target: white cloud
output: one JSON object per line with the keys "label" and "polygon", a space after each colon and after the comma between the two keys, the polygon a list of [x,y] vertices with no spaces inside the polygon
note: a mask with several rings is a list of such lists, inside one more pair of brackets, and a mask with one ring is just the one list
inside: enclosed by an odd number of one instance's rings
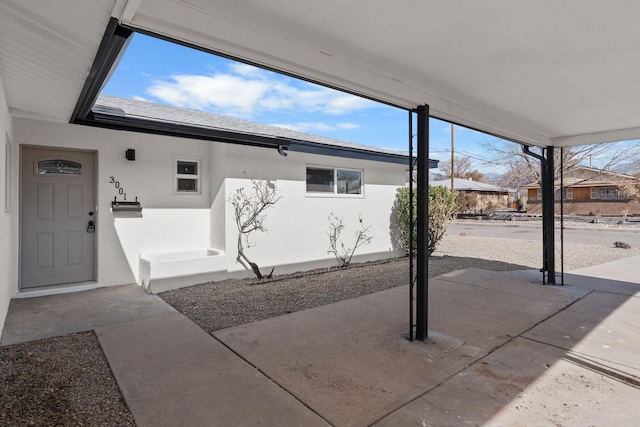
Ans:
{"label": "white cloud", "polygon": [[339,123],[337,126],[338,128],[346,130],[350,130],[355,129],[360,127],[360,124],[348,122],[343,122],[345,123]]}
{"label": "white cloud", "polygon": [[256,104],[266,93],[268,86],[265,82],[254,80],[248,80],[241,77],[227,74],[219,74],[214,76],[180,75],[171,76],[171,81],[157,81],[146,90],[149,94],[175,106],[205,110],[224,110],[246,115],[252,114]]}
{"label": "white cloud", "polygon": [[[214,73],[210,75],[178,74],[155,80],[146,90],[148,94],[170,105],[250,118],[265,112],[295,112],[340,115],[376,106],[375,102],[308,83],[282,77],[249,65],[239,63],[230,65],[227,73]],[[349,124],[345,124],[343,129],[348,129]],[[352,128],[358,126],[351,123]]]}
{"label": "white cloud", "polygon": [[247,77],[260,78],[265,77],[267,73],[263,69],[247,64],[237,62],[227,65],[232,74],[240,75]]}
{"label": "white cloud", "polygon": [[351,95],[345,94],[341,94],[341,96],[329,98],[325,112],[331,114],[342,114],[361,109],[367,108],[374,105],[374,102],[367,99],[361,98]]}

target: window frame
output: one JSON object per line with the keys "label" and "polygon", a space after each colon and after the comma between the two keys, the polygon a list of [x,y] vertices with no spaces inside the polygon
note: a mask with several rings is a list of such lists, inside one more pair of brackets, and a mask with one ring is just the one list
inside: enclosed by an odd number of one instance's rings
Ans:
{"label": "window frame", "polygon": [[564,189],[565,195],[565,199],[563,200],[573,200],[573,188],[566,188]]}
{"label": "window frame", "polygon": [[[174,155],[172,164],[173,172],[173,191],[174,195],[202,195],[202,159],[198,157]],[[178,163],[180,162],[195,163],[196,174],[182,174],[178,172]],[[184,190],[179,189],[179,179],[188,179],[195,180],[196,188],[194,191]]]}
{"label": "window frame", "polygon": [[[356,168],[331,166],[311,164],[307,164],[305,168],[305,195],[309,197],[336,197],[359,198],[365,198],[364,174],[364,170]],[[307,172],[308,169],[331,170],[333,174],[333,191],[314,191],[308,189]],[[339,190],[338,171],[356,172],[359,173],[360,180],[359,191],[358,193],[344,193],[338,192]]]}
{"label": "window frame", "polygon": [[573,188],[569,187],[564,187],[566,188],[559,188],[554,191],[554,201],[567,200],[573,200]]}
{"label": "window frame", "polygon": [[591,187],[590,192],[590,200],[613,201],[620,201],[629,200],[629,197],[624,195],[619,192],[619,188],[616,186],[605,186],[601,187]]}

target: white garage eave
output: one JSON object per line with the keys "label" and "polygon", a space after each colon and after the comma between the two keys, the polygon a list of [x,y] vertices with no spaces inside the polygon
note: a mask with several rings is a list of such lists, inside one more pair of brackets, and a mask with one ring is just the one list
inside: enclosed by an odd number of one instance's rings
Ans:
{"label": "white garage eave", "polygon": [[[163,20],[157,17],[152,18],[138,13],[135,20],[121,23],[136,31],[245,62],[377,101],[402,108],[412,110],[421,105],[430,105],[430,116],[507,139],[531,145],[542,146],[552,145],[549,137],[509,121],[503,117],[492,115],[479,108],[459,104],[428,92],[422,85],[415,85],[377,71],[323,52],[311,50],[302,45],[283,40],[275,40],[223,19],[214,24],[216,31],[224,34],[225,38],[214,37],[196,28],[176,30],[175,20]],[[276,52],[280,50],[286,51],[286,55],[297,58],[295,62],[283,58]],[[193,25],[200,21],[184,17]]]}
{"label": "white garage eave", "polygon": [[526,144],[565,146],[640,138],[640,33],[637,22],[640,6],[638,0],[540,0],[519,3],[512,0],[455,1],[379,0],[102,0],[82,1],[0,0],[0,74],[9,110],[60,120],[70,120],[111,15],[126,27],[174,40],[407,109],[429,104],[431,116]]}
{"label": "white garage eave", "polygon": [[554,138],[551,142],[553,146],[560,147],[568,147],[572,146],[617,141],[622,141],[640,139],[640,127],[635,128],[625,129],[605,132],[577,135]]}
{"label": "white garage eave", "polygon": [[527,3],[504,0],[486,0],[482,2],[388,1],[384,0],[352,1],[327,0],[322,2],[279,0],[192,1],[142,0],[123,22],[135,28],[280,71],[407,109],[428,104],[432,116],[530,145],[570,145],[640,137],[640,85],[636,76],[640,70],[640,35],[635,18],[640,15],[640,3],[626,0],[611,1],[543,0]]}

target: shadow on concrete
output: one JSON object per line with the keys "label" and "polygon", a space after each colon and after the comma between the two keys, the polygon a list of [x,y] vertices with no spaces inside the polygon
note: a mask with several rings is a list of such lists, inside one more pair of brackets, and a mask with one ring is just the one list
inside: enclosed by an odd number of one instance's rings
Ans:
{"label": "shadow on concrete", "polygon": [[[434,278],[456,270],[462,270],[470,268],[476,268],[493,271],[529,270],[533,269],[529,266],[479,258],[435,255],[429,256],[428,272],[429,278]],[[539,273],[540,279],[542,281],[542,273]]]}
{"label": "shadow on concrete", "polygon": [[[353,268],[357,282],[385,282],[389,289],[207,334],[171,307],[151,317],[125,316],[121,323],[96,328],[96,334],[138,426],[210,423],[214,425],[277,423],[284,425],[384,426],[413,425],[633,425],[640,416],[640,366],[636,363],[640,356],[640,257],[629,258],[565,274],[566,286],[541,286],[541,274],[536,270],[515,268],[523,266],[469,258],[444,257],[430,264],[430,269],[449,262],[469,268],[447,272],[429,280],[429,338],[426,343],[407,341],[409,292],[407,266],[399,261],[396,274],[388,276]],[[51,298],[43,299],[56,322],[70,321],[71,311],[54,309]],[[478,262],[506,271],[489,271],[468,265]],[[95,310],[95,305],[77,301],[78,310]],[[215,301],[199,301],[205,308]]]}
{"label": "shadow on concrete", "polygon": [[[597,279],[597,291],[584,285],[595,284],[595,277],[572,274],[566,278],[570,286],[560,287],[534,287],[548,293],[571,291],[577,297],[573,302],[496,347],[433,389],[379,421],[377,426],[417,425],[633,425],[640,414],[640,410],[635,403],[640,396],[640,368],[637,364],[640,348],[637,338],[640,328],[640,283],[630,281]],[[513,312],[498,305],[488,309],[503,314],[503,322],[510,323],[517,319]],[[530,310],[523,304],[517,308],[525,318]],[[511,273],[500,273],[506,276],[495,280],[504,281]],[[619,267],[634,261],[628,260],[619,262]],[[474,280],[478,285],[482,282],[479,274]],[[492,339],[486,336],[481,340],[486,343]],[[482,326],[492,326],[483,322]]]}
{"label": "shadow on concrete", "polygon": [[[407,288],[402,287],[290,315],[216,332],[214,336],[306,405],[332,425],[480,425],[486,423],[503,425],[586,424],[628,423],[640,416],[640,410],[634,402],[640,397],[635,359],[640,355],[640,345],[632,337],[638,333],[639,298],[625,295],[618,299],[610,297],[620,288],[629,286],[628,282],[610,281],[607,290],[597,291],[576,285],[551,287],[538,285],[541,276],[534,270],[497,272],[470,268],[430,280],[430,337],[427,343],[410,343],[401,337],[406,328],[404,320]],[[600,366],[600,372],[594,369],[594,359]],[[589,311],[588,320],[581,316]]]}

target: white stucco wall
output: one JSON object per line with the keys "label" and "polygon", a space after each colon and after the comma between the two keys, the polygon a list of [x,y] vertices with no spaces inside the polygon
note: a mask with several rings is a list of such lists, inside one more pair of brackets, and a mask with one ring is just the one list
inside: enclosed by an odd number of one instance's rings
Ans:
{"label": "white stucco wall", "polygon": [[211,205],[210,228],[211,232],[210,239],[210,246],[217,249],[225,250],[225,246],[226,242],[225,237],[226,230],[225,226],[226,216],[225,212],[226,206],[225,176],[226,170],[224,166],[226,162],[226,149],[229,144],[215,143],[211,144],[210,160],[211,170],[209,171],[211,180],[210,186],[211,190]]}
{"label": "white stucco wall", "polygon": [[[389,220],[397,187],[404,185],[405,166],[394,164],[291,152],[285,157],[279,156],[278,150],[118,131],[24,118],[14,118],[13,139],[14,146],[23,145],[89,150],[96,152],[97,174],[96,192],[97,282],[100,286],[140,283],[140,253],[171,252],[209,247],[227,251],[226,269],[231,276],[253,276],[237,262],[237,235],[232,208],[227,200],[239,187],[251,187],[251,179],[268,179],[274,182],[282,199],[268,212],[267,233],[256,233],[251,237],[256,245],[245,252],[266,271],[276,266],[276,274],[337,265],[334,256],[327,253],[329,246],[328,236],[330,212],[342,217],[347,228],[343,236],[345,243],[351,246],[360,213],[373,236],[371,243],[358,249],[353,262],[387,258],[402,255],[402,251],[394,250],[390,237]],[[306,193],[306,165],[356,169],[363,170],[364,194],[353,196],[310,195]],[[174,194],[175,156],[200,160],[201,194]],[[111,203],[118,192],[110,177],[117,181],[127,194],[127,200],[139,199],[143,209],[141,214],[111,212]],[[13,270],[11,295],[17,290],[17,258]],[[19,252],[18,235],[7,250],[17,256]],[[126,149],[136,149],[136,161],[128,161],[125,157]],[[206,280],[200,274],[192,284]],[[171,285],[165,279],[161,289],[167,289]],[[181,280],[179,287],[187,284],[188,280]],[[17,178],[13,187],[18,193]]]}
{"label": "white stucco wall", "polygon": [[[17,166],[17,155],[13,138],[12,122],[8,109],[1,74],[0,76],[0,331],[2,331],[11,299],[17,291],[17,281],[18,277],[17,266],[17,241],[18,237],[17,230],[17,183]],[[7,144],[10,144],[8,149],[10,158],[7,159]]]}
{"label": "white stucco wall", "polygon": [[[139,252],[189,249],[195,247],[208,247],[210,239],[210,143],[191,139],[179,139],[139,133],[113,131],[89,127],[18,118],[15,121],[15,134],[14,143],[30,145],[92,150],[96,152],[98,166],[96,191],[97,197],[96,225],[97,247],[97,282],[103,286],[133,283],[138,281]],[[201,162],[201,194],[174,194],[173,186],[175,162],[175,156],[197,159]],[[143,208],[142,215],[111,213],[111,203],[116,195],[121,200],[117,190],[109,179],[113,176],[127,193],[127,200],[133,200],[137,197]],[[125,157],[125,151],[130,148],[136,150],[136,161],[128,161]]]}
{"label": "white stucco wall", "polygon": [[[359,225],[358,218],[361,214],[365,225],[371,226],[370,233],[374,237],[369,245],[363,246],[356,251],[353,261],[375,260],[399,256],[404,252],[393,248],[389,224],[392,206],[397,188],[404,185],[404,166],[393,164],[290,152],[287,157],[282,157],[273,149],[248,149],[238,146],[229,146],[227,150],[226,173],[226,191],[227,197],[241,187],[251,188],[251,179],[268,179],[274,182],[281,198],[274,207],[267,211],[266,233],[256,232],[250,236],[255,246],[244,250],[248,257],[259,265],[264,273],[268,273],[271,267],[275,267],[278,274],[314,268],[332,266],[338,264],[333,255],[326,253],[329,249],[329,217],[331,213],[343,218],[346,229],[341,237],[347,246],[353,246],[353,234]],[[364,192],[363,196],[323,195],[310,195],[306,193],[306,165],[359,169],[363,171]],[[227,203],[226,214],[229,219],[226,224],[228,268],[231,273],[251,275],[236,260],[237,252],[236,245],[238,233],[233,218],[232,206]]]}

